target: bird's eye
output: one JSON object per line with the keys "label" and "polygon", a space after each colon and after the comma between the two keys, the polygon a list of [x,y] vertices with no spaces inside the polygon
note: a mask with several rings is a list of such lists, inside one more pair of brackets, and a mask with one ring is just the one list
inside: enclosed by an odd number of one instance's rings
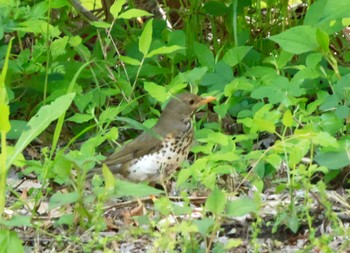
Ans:
{"label": "bird's eye", "polygon": [[193,105],[194,103],[194,99],[190,99],[189,102],[190,105]]}

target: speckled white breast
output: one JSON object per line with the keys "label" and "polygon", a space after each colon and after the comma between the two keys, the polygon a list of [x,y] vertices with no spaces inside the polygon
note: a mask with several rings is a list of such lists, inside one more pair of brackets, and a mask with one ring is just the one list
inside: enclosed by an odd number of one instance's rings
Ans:
{"label": "speckled white breast", "polygon": [[160,150],[156,152],[151,153],[140,158],[134,161],[130,164],[128,169],[129,173],[128,178],[133,181],[144,181],[153,182],[160,181],[162,177],[166,177],[182,164],[183,161],[187,158],[192,140],[193,136],[192,128],[187,130],[185,134],[182,135],[175,138],[171,136],[167,136],[164,140]]}

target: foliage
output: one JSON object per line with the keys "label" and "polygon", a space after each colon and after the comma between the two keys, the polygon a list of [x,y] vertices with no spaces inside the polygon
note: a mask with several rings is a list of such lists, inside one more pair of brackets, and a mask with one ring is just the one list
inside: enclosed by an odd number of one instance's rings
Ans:
{"label": "foliage", "polygon": [[[297,1],[302,10],[292,8],[292,1],[179,1],[179,6],[163,3],[166,13],[164,17],[157,12],[157,8],[149,8],[136,1],[110,1],[111,6],[95,20],[91,20],[71,1],[24,1],[12,0],[5,4],[0,4],[0,126],[1,135],[0,184],[1,241],[11,242],[7,248],[22,244],[13,226],[31,226],[41,229],[34,220],[40,216],[37,211],[43,198],[49,201],[49,211],[73,208],[73,212],[59,217],[55,227],[65,225],[72,229],[79,225],[83,230],[92,227],[96,235],[91,243],[78,245],[85,251],[109,246],[109,240],[100,240],[98,233],[106,229],[103,217],[103,205],[108,199],[129,196],[138,197],[150,194],[161,195],[154,203],[154,208],[159,214],[158,221],[170,215],[191,217],[193,209],[189,200],[191,194],[203,190],[209,192],[201,213],[206,218],[177,220],[176,225],[164,221],[150,236],[154,239],[154,250],[173,252],[179,247],[185,252],[202,252],[200,242],[205,242],[205,251],[222,252],[239,246],[242,242],[232,239],[225,245],[215,239],[225,220],[250,214],[256,219],[251,238],[252,249],[259,251],[256,241],[262,225],[259,211],[264,202],[260,196],[271,183],[277,193],[285,191],[290,195],[290,205],[281,207],[274,221],[273,231],[284,225],[296,234],[305,219],[309,227],[311,247],[328,250],[328,238],[315,238],[311,210],[310,192],[317,192],[337,235],[347,234],[330,208],[330,203],[326,197],[326,187],[332,187],[335,178],[345,185],[349,185],[349,177],[341,178],[350,164],[349,151],[349,110],[350,98],[349,39],[345,29],[349,24],[350,5],[344,0]],[[104,184],[100,177],[93,180],[93,195],[85,196],[86,173],[99,164],[118,144],[135,137],[142,130],[152,127],[169,97],[184,90],[216,96],[218,103],[211,108],[217,116],[217,120],[211,121],[211,111],[196,123],[196,144],[192,149],[194,157],[175,175],[177,188],[183,191],[184,204],[181,208],[173,203],[168,195],[145,185],[138,185],[113,179],[107,167],[103,171]],[[19,215],[9,217],[4,211],[6,194],[17,191],[5,185],[10,165],[23,166],[21,174],[35,173],[42,187],[28,191],[28,202],[32,202],[30,221]],[[40,155],[34,159],[22,158],[21,153],[35,140],[40,140]],[[246,181],[257,191],[252,194],[232,200]],[[264,133],[274,137],[272,143],[263,149],[257,147]],[[27,205],[18,197],[15,204],[6,203],[6,208],[16,212]],[[69,193],[54,192],[55,184],[73,186]],[[295,193],[300,189],[305,189],[302,206],[295,204],[300,200]],[[167,244],[161,239],[165,236],[178,237],[180,241]],[[155,221],[145,219],[138,222],[151,227],[156,225]],[[130,229],[132,237],[140,234],[139,228]],[[322,179],[316,184],[312,181],[315,175],[322,175]],[[15,225],[8,222],[19,217]],[[224,126],[228,120],[230,127],[228,131]],[[15,252],[24,250],[20,247]]]}

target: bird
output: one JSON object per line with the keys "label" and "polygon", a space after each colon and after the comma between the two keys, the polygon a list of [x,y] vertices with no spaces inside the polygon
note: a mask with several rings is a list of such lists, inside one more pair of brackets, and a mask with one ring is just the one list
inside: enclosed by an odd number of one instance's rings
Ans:
{"label": "bird", "polygon": [[[172,97],[162,112],[156,125],[148,131],[144,132],[133,140],[125,145],[119,150],[107,157],[104,162],[108,167],[112,173],[122,179],[137,183],[142,182],[146,182],[150,184],[155,184],[164,180],[175,170],[181,165],[188,155],[194,134],[192,121],[192,117],[198,108],[216,99],[214,96],[203,97],[190,93],[186,92]],[[90,178],[96,173],[101,174],[101,167],[96,170],[91,170],[87,177]]]}

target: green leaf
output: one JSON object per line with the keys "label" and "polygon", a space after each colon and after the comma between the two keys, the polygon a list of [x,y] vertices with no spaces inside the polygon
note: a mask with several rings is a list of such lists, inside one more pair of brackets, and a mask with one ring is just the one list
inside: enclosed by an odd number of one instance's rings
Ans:
{"label": "green leaf", "polygon": [[315,144],[318,144],[324,147],[338,147],[337,139],[330,135],[329,133],[325,132],[319,132],[321,133],[316,133],[312,140]]}
{"label": "green leaf", "polygon": [[342,28],[348,26],[344,22],[345,19],[349,17],[350,10],[350,6],[348,1],[318,0],[311,5],[306,13],[304,21],[304,25],[310,25],[321,28],[329,34],[334,34],[332,33],[339,32]]}
{"label": "green leaf", "polygon": [[109,192],[113,190],[115,186],[116,180],[114,175],[113,174],[106,165],[107,164],[103,164],[102,168],[102,172],[105,183],[105,190]]}
{"label": "green leaf", "polygon": [[224,95],[227,97],[232,96],[235,92],[239,90],[243,90],[252,91],[254,87],[254,86],[251,80],[246,79],[248,78],[242,77],[238,77],[233,80],[228,84],[225,86],[224,91]]}
{"label": "green leaf", "polygon": [[65,214],[59,217],[59,218],[55,224],[60,225],[66,225],[70,226],[74,224],[74,220],[75,218],[74,214]]}
{"label": "green leaf", "polygon": [[136,129],[142,130],[153,136],[158,139],[162,139],[161,135],[158,134],[154,131],[146,127],[142,124],[138,122],[137,121],[130,118],[122,117],[116,117],[116,120],[125,122],[127,123]]}
{"label": "green leaf", "polygon": [[316,28],[311,26],[307,26],[303,25],[304,26],[296,26],[287,30],[287,31],[280,33],[280,34],[269,37],[269,39],[279,44],[282,49],[287,52],[295,54],[301,54],[303,53],[317,50],[318,44],[316,38]]}
{"label": "green leaf", "polygon": [[291,127],[293,123],[293,118],[292,114],[290,110],[286,110],[283,116],[282,121],[283,125],[287,127]]}
{"label": "green leaf", "polygon": [[93,116],[89,114],[85,114],[77,113],[75,114],[71,117],[65,120],[68,121],[69,121],[77,123],[84,123],[89,121],[94,118],[93,117]]}
{"label": "green leaf", "polygon": [[206,209],[216,215],[221,215],[223,212],[225,208],[227,200],[226,195],[226,194],[217,187],[215,187],[211,194],[208,197],[205,204]]}
{"label": "green leaf", "polygon": [[22,226],[28,227],[32,227],[31,218],[30,216],[15,215],[10,219],[3,222],[7,227],[24,227]]}
{"label": "green leaf", "polygon": [[282,162],[282,161],[281,157],[277,154],[273,153],[274,154],[271,154],[267,156],[266,157],[266,161],[272,165],[275,169],[279,169]]}
{"label": "green leaf", "polygon": [[152,29],[153,19],[150,19],[145,26],[141,35],[139,39],[139,51],[145,56],[146,56],[150,48],[151,43],[152,39],[153,27]]}
{"label": "green leaf", "polygon": [[292,231],[292,232],[296,233],[298,231],[299,225],[299,220],[297,215],[295,211],[293,211],[292,215],[287,216],[285,222],[286,226],[290,228]]}
{"label": "green leaf", "polygon": [[152,82],[144,82],[144,89],[153,97],[162,103],[166,101],[170,95],[170,94],[164,86],[161,86],[156,84]]}
{"label": "green leaf", "polygon": [[271,133],[275,133],[276,129],[276,127],[273,122],[269,121],[270,120],[260,119],[254,119],[253,122],[254,129],[256,129],[260,131],[266,131]]}
{"label": "green leaf", "polygon": [[211,229],[215,223],[215,220],[212,218],[203,218],[200,220],[197,219],[192,222],[197,226],[198,231],[201,235],[205,237],[206,236],[211,233]]}
{"label": "green leaf", "polygon": [[244,197],[236,200],[230,201],[228,202],[227,209],[227,215],[230,216],[236,217],[240,217],[252,212],[256,213],[259,209],[259,205],[252,199],[248,197]]}
{"label": "green leaf", "polygon": [[85,108],[86,108],[89,103],[91,103],[93,96],[92,92],[85,94],[77,94],[74,100],[74,102],[80,112],[83,112]]}
{"label": "green leaf", "polygon": [[123,62],[130,65],[137,66],[141,65],[141,62],[139,60],[132,58],[128,56],[119,56],[119,59]]}
{"label": "green leaf", "polygon": [[169,54],[179,50],[181,50],[185,48],[177,45],[172,45],[174,46],[164,46],[153,50],[145,56],[147,57],[145,58],[150,58],[154,56],[154,55],[165,54]]}
{"label": "green leaf", "polygon": [[102,123],[110,122],[110,121],[115,119],[118,114],[119,114],[121,109],[118,107],[109,107],[101,113],[99,117],[99,121]]}
{"label": "green leaf", "polygon": [[40,108],[36,115],[32,117],[28,123],[27,128],[21,135],[17,142],[15,146],[15,152],[13,156],[11,156],[6,165],[7,169],[13,162],[13,161],[18,154],[22,152],[25,147],[44,130],[48,127],[50,123],[58,118],[68,109],[74,98],[75,93],[70,93],[65,95],[58,98],[50,104],[44,106]]}
{"label": "green leaf", "polygon": [[316,32],[316,39],[319,46],[321,50],[324,54],[328,53],[330,51],[329,48],[329,37],[327,33],[320,29],[317,29]]}
{"label": "green leaf", "polygon": [[92,25],[96,27],[97,28],[103,28],[105,29],[110,28],[111,24],[107,23],[108,22],[96,21],[92,21],[91,24]]}
{"label": "green leaf", "polygon": [[349,113],[349,107],[345,105],[341,105],[343,106],[337,106],[336,109],[335,113],[338,118],[340,119],[344,119],[348,117]]}
{"label": "green leaf", "polygon": [[215,61],[213,53],[209,48],[207,45],[198,43],[199,42],[195,42],[194,45],[194,52],[201,66],[205,66],[211,69],[213,69],[215,64]]}
{"label": "green leaf", "polygon": [[113,15],[114,19],[117,19],[118,16],[122,8],[122,7],[126,2],[126,0],[116,0],[118,1],[114,1],[114,2],[110,8],[110,13]]}
{"label": "green leaf", "polygon": [[209,91],[216,90],[224,90],[225,86],[229,83],[234,79],[233,72],[232,68],[228,65],[225,63],[221,61],[221,62],[216,63],[214,69],[214,73],[206,73],[202,79],[200,84],[204,86],[210,86]]}
{"label": "green leaf", "polygon": [[217,132],[212,132],[208,137],[208,141],[214,143],[219,144],[225,146],[228,144],[229,139],[231,139],[230,137],[225,134]]}
{"label": "green leaf", "polygon": [[50,52],[53,58],[54,59],[59,56],[65,54],[63,53],[67,53],[66,52],[65,48],[68,42],[68,36],[64,36],[63,38],[59,38],[54,40],[51,44],[50,48]]}
{"label": "green leaf", "polygon": [[1,229],[0,232],[0,243],[1,247],[0,252],[3,253],[23,253],[24,251],[24,249],[22,245],[22,241],[18,238],[18,236],[16,232],[3,229]]}
{"label": "green leaf", "polygon": [[[6,137],[8,139],[18,139],[22,133],[27,127],[27,122],[22,120],[10,120],[11,128]],[[1,109],[0,112],[0,118],[2,117],[1,114]],[[1,126],[1,122],[0,124]]]}
{"label": "green leaf", "polygon": [[138,197],[142,197],[152,195],[158,195],[164,192],[144,184],[139,183],[139,184],[134,183],[117,179],[116,180],[116,185],[115,190],[116,196],[114,197],[123,197],[127,196]]}
{"label": "green leaf", "polygon": [[246,55],[253,47],[251,46],[237,46],[239,47],[235,47],[227,51],[223,57],[222,61],[228,65],[232,67],[236,65],[241,62]]}
{"label": "green leaf", "polygon": [[213,16],[222,16],[226,14],[228,12],[229,8],[230,7],[226,6],[224,2],[216,1],[209,1],[204,4],[203,8],[205,12],[206,13]]}
{"label": "green leaf", "polygon": [[154,15],[146,11],[139,9],[131,9],[129,10],[128,10],[119,15],[119,18],[128,19],[130,19],[140,17],[145,17],[152,16]]}
{"label": "green leaf", "polygon": [[47,209],[51,210],[58,207],[69,204],[74,203],[79,200],[79,196],[78,192],[76,192],[64,193],[58,192],[51,196],[49,203],[49,208]]}
{"label": "green leaf", "polygon": [[315,156],[315,160],[319,165],[324,166],[331,170],[337,170],[345,167],[350,165],[349,151],[347,145],[348,144],[346,144],[334,150],[328,151],[319,151]]}
{"label": "green leaf", "polygon": [[51,3],[51,8],[58,8],[56,9],[61,8],[65,6],[68,5],[68,0],[56,0],[52,2]]}

